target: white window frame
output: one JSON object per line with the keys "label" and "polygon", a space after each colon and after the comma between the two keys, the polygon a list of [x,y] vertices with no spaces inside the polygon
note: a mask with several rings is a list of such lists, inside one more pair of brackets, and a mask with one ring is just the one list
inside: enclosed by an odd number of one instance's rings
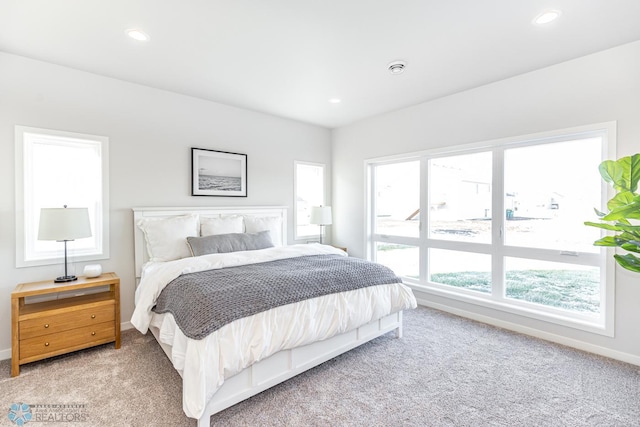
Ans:
{"label": "white window frame", "polygon": [[30,171],[30,142],[33,137],[64,141],[72,143],[83,143],[98,144],[100,152],[102,179],[101,185],[102,203],[96,214],[96,224],[91,226],[95,231],[96,247],[90,250],[76,251],[72,256],[74,262],[82,262],[109,258],[109,148],[109,141],[108,137],[62,131],[15,125],[15,178],[16,264],[16,268],[58,264],[64,260],[62,251],[51,254],[32,254],[28,240],[37,238],[37,224],[34,225],[32,208],[28,194],[30,184],[28,175]]}
{"label": "white window frame", "polygon": [[322,169],[323,176],[322,185],[322,205],[326,205],[327,185],[327,169],[326,165],[322,163],[318,163],[295,160],[294,163],[294,234],[294,240],[309,240],[318,238],[321,232],[324,237],[326,227],[318,227],[318,233],[308,234],[299,234],[298,225],[298,166],[301,165],[317,167]]}
{"label": "white window frame", "polygon": [[[615,158],[616,136],[616,122],[602,123],[458,146],[442,148],[401,155],[365,160],[366,189],[365,232],[366,239],[365,246],[368,259],[375,261],[375,246],[377,242],[394,243],[420,247],[420,279],[403,278],[405,283],[416,290],[506,312],[612,337],[614,332],[615,263],[613,257],[614,249],[601,247],[599,253],[581,253],[577,256],[562,258],[552,250],[509,246],[505,245],[502,234],[505,219],[503,215],[492,215],[493,243],[486,244],[432,239],[428,237],[428,214],[420,217],[420,234],[418,238],[375,234],[375,177],[374,168],[379,165],[415,160],[421,160],[421,177],[420,204],[421,212],[428,212],[428,191],[427,178],[429,173],[427,160],[439,157],[493,151],[493,172],[494,178],[492,212],[504,212],[504,179],[495,179],[503,171],[504,151],[509,148],[571,140],[597,135],[603,137],[602,160]],[[601,273],[601,312],[597,320],[590,316],[503,297],[505,283],[495,278],[504,270],[504,258],[518,257],[583,265],[599,265]],[[428,248],[459,250],[492,255],[493,288],[491,293],[486,295],[427,281],[428,273]],[[613,190],[602,181],[601,187],[602,210],[606,210],[606,203],[613,195]]]}

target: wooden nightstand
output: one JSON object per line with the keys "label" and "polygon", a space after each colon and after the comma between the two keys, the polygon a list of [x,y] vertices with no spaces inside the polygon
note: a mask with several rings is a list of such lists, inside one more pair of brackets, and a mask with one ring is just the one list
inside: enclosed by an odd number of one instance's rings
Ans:
{"label": "wooden nightstand", "polygon": [[[120,348],[120,294],[119,290],[120,280],[115,273],[105,273],[95,278],[79,277],[78,281],[54,284],[53,280],[19,284],[11,294],[12,320],[12,349],[11,376],[19,376],[20,365],[58,355],[110,342],[115,342],[115,349]],[[56,294],[62,292],[70,293],[76,296],[25,304],[25,297],[29,297]],[[92,293],[84,293],[89,289],[108,285],[108,290]]]}

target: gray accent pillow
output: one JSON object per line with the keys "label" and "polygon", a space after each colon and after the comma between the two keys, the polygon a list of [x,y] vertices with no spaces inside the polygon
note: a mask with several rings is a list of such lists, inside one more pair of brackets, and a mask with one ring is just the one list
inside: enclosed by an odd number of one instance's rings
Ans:
{"label": "gray accent pillow", "polygon": [[274,247],[269,230],[265,230],[254,234],[248,233],[234,233],[214,235],[199,237],[187,237],[187,242],[191,252],[192,256],[198,256],[216,253],[226,253],[240,251],[256,250]]}

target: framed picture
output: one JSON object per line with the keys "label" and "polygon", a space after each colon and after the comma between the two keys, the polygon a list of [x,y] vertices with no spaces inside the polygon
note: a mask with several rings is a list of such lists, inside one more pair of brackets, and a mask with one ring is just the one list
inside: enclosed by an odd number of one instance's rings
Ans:
{"label": "framed picture", "polygon": [[192,196],[212,196],[235,197],[247,197],[247,155],[206,149],[192,148]]}

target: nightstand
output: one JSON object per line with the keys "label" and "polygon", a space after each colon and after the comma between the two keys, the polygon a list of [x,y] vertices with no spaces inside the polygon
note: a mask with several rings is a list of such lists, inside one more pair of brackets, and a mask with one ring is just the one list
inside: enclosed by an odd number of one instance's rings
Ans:
{"label": "nightstand", "polygon": [[[78,281],[54,284],[53,280],[19,284],[11,294],[12,320],[12,349],[11,376],[19,376],[20,365],[58,355],[110,342],[115,342],[115,349],[120,348],[120,280],[115,273],[105,273],[95,278],[79,277]],[[38,302],[26,303],[24,298],[64,293],[72,296]],[[108,290],[95,292],[95,288],[108,286]]]}

